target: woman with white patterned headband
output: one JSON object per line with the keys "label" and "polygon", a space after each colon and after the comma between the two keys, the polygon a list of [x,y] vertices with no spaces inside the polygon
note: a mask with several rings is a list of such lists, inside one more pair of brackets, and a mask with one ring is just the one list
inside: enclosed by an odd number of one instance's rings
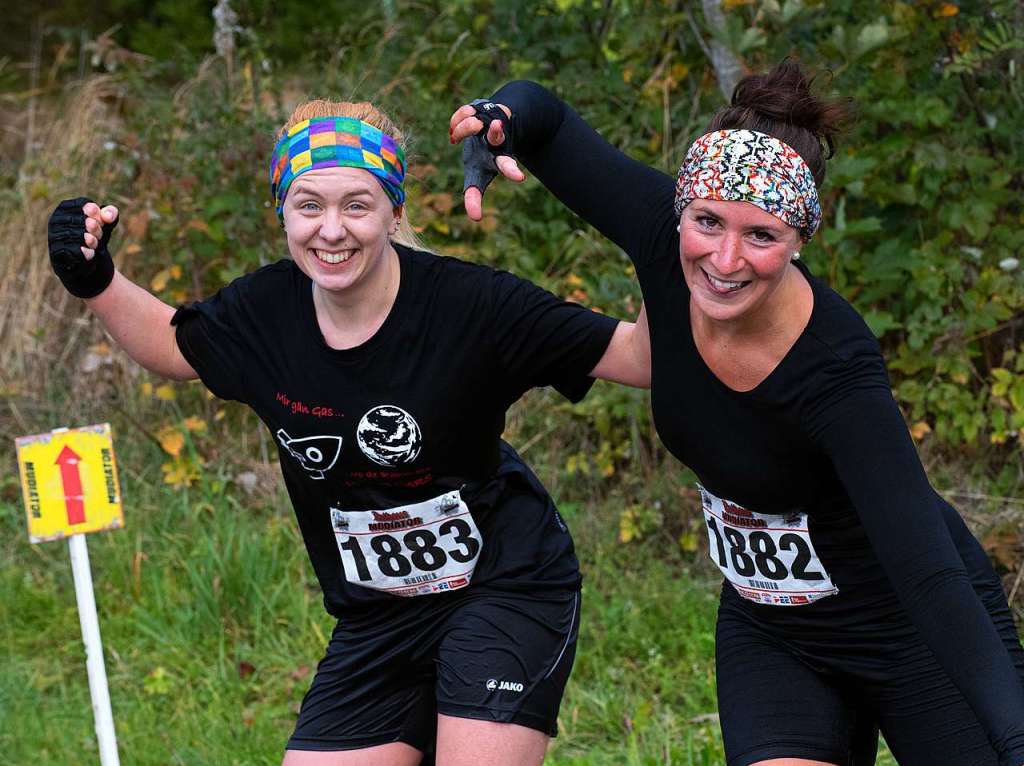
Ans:
{"label": "woman with white patterned headband", "polygon": [[454,141],[468,140],[466,207],[471,217],[480,217],[482,188],[497,173],[520,182],[519,159],[566,205],[620,246],[634,263],[649,315],[654,419],[662,441],[698,475],[711,558],[724,574],[717,629],[717,680],[721,723],[728,766],[844,766],[874,763],[879,728],[901,766],[1021,766],[1024,762],[1024,655],[999,580],[958,514],[932,490],[893,397],[879,346],[859,314],[797,259],[822,220],[818,192],[844,107],[815,96],[799,65],[786,61],[767,74],[746,77],[690,148],[675,179],[634,161],[608,144],[563,102],[536,84],[518,81],[454,113],[449,127]]}
{"label": "woman with white patterned headband", "polygon": [[570,304],[506,272],[424,252],[410,238],[404,186],[406,167],[401,134],[389,119],[368,103],[312,101],[299,107],[281,130],[270,163],[271,192],[291,256],[233,281],[209,299],[175,310],[116,271],[107,246],[119,212],[83,198],[62,202],[49,220],[51,265],[70,292],[84,300],[118,343],[143,367],[171,379],[200,379],[216,395],[250,405],[268,427],[277,445],[281,470],[328,611],[339,620],[302,706],[284,757],[284,766],[409,766],[436,761],[447,766],[515,766],[541,764],[574,658],[580,611],[580,573],[567,528],[537,478],[501,437],[507,409],[530,387],[550,385],[574,402],[584,396],[596,376],[640,386],[649,382],[646,331]]}

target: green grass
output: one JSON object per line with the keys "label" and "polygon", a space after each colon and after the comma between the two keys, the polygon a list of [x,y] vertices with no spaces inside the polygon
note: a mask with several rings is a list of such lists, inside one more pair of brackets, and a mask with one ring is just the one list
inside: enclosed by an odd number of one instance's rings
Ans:
{"label": "green grass", "polygon": [[713,673],[714,634],[713,627],[718,584],[701,576],[696,582],[683,578],[678,568],[658,560],[647,561],[643,572],[622,572],[609,559],[608,563],[588,562],[579,653],[560,719],[562,734],[552,748],[550,762],[557,764],[710,764],[722,762],[717,723],[710,715],[716,710]]}
{"label": "green grass", "polygon": [[[126,487],[127,529],[88,538],[120,750],[125,764],[279,764],[281,750],[329,629],[299,536],[284,499],[274,506],[244,507],[229,496],[210,501],[133,481]],[[97,762],[84,660],[66,545],[59,543],[29,546],[20,505],[6,504],[0,508],[0,523],[4,537],[0,584],[4,597],[0,612],[0,745],[8,764],[72,764]]]}
{"label": "green grass", "polygon": [[[256,502],[214,486],[179,493],[159,484],[158,455],[136,447],[121,450],[127,528],[88,537],[121,759],[126,766],[276,765],[331,627],[285,495]],[[713,679],[713,624],[719,584],[708,568],[661,538],[624,545],[616,541],[621,500],[594,504],[564,503],[565,516],[574,530],[586,578],[579,652],[560,716],[561,735],[551,746],[548,762],[557,766],[669,764],[704,766],[723,763]],[[8,488],[0,510],[0,751],[7,766],[98,764],[84,657],[66,544],[29,545],[21,505]]]}

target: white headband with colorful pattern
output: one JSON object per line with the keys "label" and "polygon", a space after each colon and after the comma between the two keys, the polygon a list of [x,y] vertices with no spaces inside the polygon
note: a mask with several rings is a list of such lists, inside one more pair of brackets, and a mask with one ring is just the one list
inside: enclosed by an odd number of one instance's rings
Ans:
{"label": "white headband with colorful pattern", "polygon": [[674,207],[676,215],[680,217],[684,208],[695,199],[750,202],[800,231],[803,241],[809,241],[820,224],[821,210],[813,175],[806,162],[792,147],[767,134],[748,130],[734,129],[714,131],[701,136],[692,144],[678,172]]}

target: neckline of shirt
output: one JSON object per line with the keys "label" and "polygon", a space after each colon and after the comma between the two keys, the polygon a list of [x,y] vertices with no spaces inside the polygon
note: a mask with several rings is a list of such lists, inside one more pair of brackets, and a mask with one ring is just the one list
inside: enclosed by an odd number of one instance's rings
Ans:
{"label": "neckline of shirt", "polygon": [[812,330],[821,304],[821,297],[818,284],[805,264],[800,261],[793,261],[795,266],[808,283],[812,291],[813,299],[812,309],[807,323],[785,353],[776,364],[759,383],[749,390],[738,390],[731,387],[721,380],[713,371],[700,353],[693,335],[693,328],[689,318],[689,301],[691,297],[687,288],[687,309],[685,313],[687,324],[686,336],[692,350],[702,370],[718,386],[732,395],[739,397],[753,397],[764,390],[794,355],[797,349]]}
{"label": "neckline of shirt", "polygon": [[313,294],[313,284],[311,279],[296,268],[299,274],[298,287],[300,294],[300,304],[307,333],[317,351],[324,353],[339,361],[358,361],[384,347],[401,326],[406,314],[406,306],[414,289],[414,279],[411,266],[412,252],[398,242],[393,244],[398,257],[400,272],[399,286],[394,302],[382,324],[372,336],[358,345],[345,349],[337,349],[330,346],[324,337],[317,320]]}

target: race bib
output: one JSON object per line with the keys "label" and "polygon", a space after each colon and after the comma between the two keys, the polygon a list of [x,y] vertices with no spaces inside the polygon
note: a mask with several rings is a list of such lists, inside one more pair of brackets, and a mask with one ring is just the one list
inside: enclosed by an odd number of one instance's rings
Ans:
{"label": "race bib", "polygon": [[698,484],[709,538],[709,554],[726,578],[741,596],[756,603],[784,606],[806,605],[815,601],[838,593],[816,552],[810,538],[806,513],[775,515],[756,513],[714,495]]}
{"label": "race bib", "polygon": [[469,585],[482,547],[482,538],[467,506],[457,490],[420,503],[377,511],[342,511],[331,507],[331,519],[347,581],[356,585],[408,597],[455,590]]}

